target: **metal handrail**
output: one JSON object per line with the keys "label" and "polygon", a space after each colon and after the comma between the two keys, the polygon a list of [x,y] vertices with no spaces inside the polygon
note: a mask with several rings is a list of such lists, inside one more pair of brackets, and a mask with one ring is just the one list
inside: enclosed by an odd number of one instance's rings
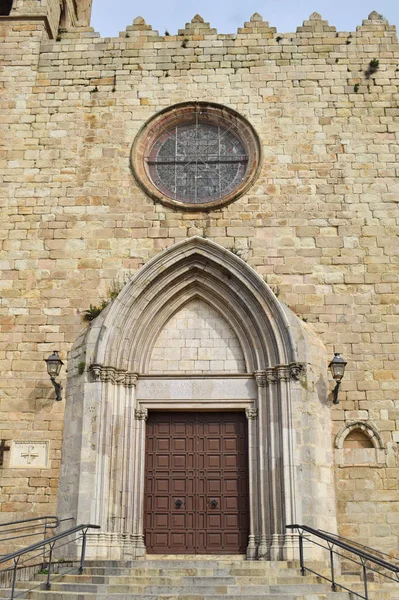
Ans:
{"label": "metal handrail", "polygon": [[41,520],[47,520],[51,519],[55,520],[56,524],[57,527],[59,523],[59,520],[57,516],[50,515],[46,515],[44,516],[34,517],[27,519],[20,520],[3,523],[0,523],[0,527],[7,527],[15,525],[19,525],[24,523],[28,523]]}
{"label": "metal handrail", "polygon": [[[18,543],[19,540],[24,540],[25,544],[27,544],[27,538],[42,536],[43,539],[46,539],[49,530],[54,530],[59,526],[60,522],[57,516],[49,515],[34,517],[3,523],[0,523],[0,544],[10,544],[11,542]],[[45,547],[43,550],[43,565],[45,561]]]}
{"label": "metal handrail", "polygon": [[[0,565],[12,561],[14,566],[6,567],[6,571],[12,571],[12,586],[10,600],[13,600],[15,596],[15,587],[17,579],[17,571],[21,558],[26,555],[36,551],[40,551],[39,553],[48,546],[49,550],[46,567],[47,571],[46,589],[50,589],[51,585],[51,573],[53,562],[53,551],[57,542],[74,534],[82,532],[83,539],[79,567],[79,574],[83,572],[86,548],[87,534],[88,529],[100,529],[100,525],[86,524],[82,524],[69,529],[54,536],[31,545],[27,547],[0,557]],[[75,539],[69,541],[72,543]]]}
{"label": "metal handrail", "polygon": [[351,540],[343,536],[337,534],[322,530],[317,530],[322,533],[344,541],[349,543],[351,545],[362,548],[364,551],[368,552],[374,556],[374,553],[384,557],[384,556],[391,560],[394,559],[396,564],[397,560],[389,554],[378,549],[375,549],[370,547],[355,540]]}
{"label": "metal handrail", "polygon": [[[303,525],[295,524],[291,525],[287,525],[285,529],[297,530],[299,538],[299,553],[301,574],[304,576],[307,572],[312,573],[325,580],[331,583],[332,590],[335,591],[340,588],[363,600],[370,600],[368,585],[367,572],[371,571],[394,582],[399,582],[399,566],[395,565],[352,544],[347,542],[332,534]],[[337,582],[336,577],[334,561],[334,555],[339,556],[361,567],[364,591],[363,594],[358,593],[342,584]],[[307,533],[323,541],[326,545],[322,544],[306,535],[306,541],[329,551],[331,579],[321,573],[305,566],[304,547],[304,533]],[[391,574],[388,574],[380,571],[376,566],[383,568]],[[348,556],[337,550],[336,548],[351,554],[353,556]]]}
{"label": "metal handrail", "polygon": [[[32,517],[4,523],[0,523],[0,543],[4,548],[4,545],[16,544],[20,544],[22,539],[25,546],[28,542],[28,538],[41,536],[44,541],[48,537],[48,533],[52,530],[56,530],[62,522],[74,520],[72,517],[68,518],[60,519],[56,516],[52,515],[43,515],[45,516]],[[44,565],[46,561],[46,548],[44,545],[42,555],[42,564]]]}

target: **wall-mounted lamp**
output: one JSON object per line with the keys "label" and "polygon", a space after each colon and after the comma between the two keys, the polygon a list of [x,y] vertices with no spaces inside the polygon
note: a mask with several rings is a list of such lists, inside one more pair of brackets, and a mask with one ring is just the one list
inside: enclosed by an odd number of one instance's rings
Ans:
{"label": "wall-mounted lamp", "polygon": [[338,404],[339,402],[338,397],[338,393],[342,378],[344,377],[345,368],[347,364],[344,360],[339,353],[334,353],[334,357],[330,363],[329,366],[333,377],[336,382],[336,385],[333,391],[333,397],[334,395],[333,403]]}
{"label": "wall-mounted lamp", "polygon": [[56,394],[56,400],[61,402],[62,398],[62,387],[61,383],[56,382],[55,379],[59,374],[61,370],[62,365],[64,364],[60,358],[57,351],[53,351],[53,354],[48,357],[45,361],[47,366],[47,371],[50,377],[50,379],[54,387]]}

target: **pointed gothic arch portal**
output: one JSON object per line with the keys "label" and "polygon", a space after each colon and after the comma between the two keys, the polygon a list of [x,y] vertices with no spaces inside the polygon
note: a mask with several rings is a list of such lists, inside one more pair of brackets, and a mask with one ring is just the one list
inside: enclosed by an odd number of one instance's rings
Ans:
{"label": "pointed gothic arch portal", "polygon": [[[143,520],[144,504],[146,419],[149,411],[238,411],[246,413],[248,429],[249,527],[247,558],[264,560],[293,558],[296,545],[284,525],[297,522],[336,531],[336,523],[329,408],[327,402],[327,358],[324,347],[314,333],[280,302],[256,272],[233,253],[206,239],[194,237],[170,247],[148,262],[125,286],[116,299],[75,343],[69,367],[63,455],[59,497],[59,514],[72,514],[79,522],[100,523],[102,532],[91,536],[88,551],[91,557],[123,558],[144,556],[146,551]],[[90,366],[84,377],[79,376],[77,366],[83,360]]]}

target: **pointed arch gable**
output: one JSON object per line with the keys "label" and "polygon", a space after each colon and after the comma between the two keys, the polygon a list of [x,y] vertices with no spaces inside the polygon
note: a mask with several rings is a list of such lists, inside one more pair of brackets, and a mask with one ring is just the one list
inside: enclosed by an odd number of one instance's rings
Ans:
{"label": "pointed arch gable", "polygon": [[[151,344],[145,367],[145,372],[150,374],[203,373],[216,375],[229,373],[242,374],[247,373],[245,357],[242,345],[236,334],[235,329],[228,315],[224,314],[210,299],[193,292],[183,305],[180,302],[176,311],[166,311],[166,321]],[[169,350],[171,344],[173,348],[173,355]]]}
{"label": "pointed arch gable", "polygon": [[192,237],[165,250],[147,263],[124,288],[93,330],[93,348],[92,363],[140,373],[146,372],[153,342],[172,313],[196,295],[212,305],[225,316],[238,338],[243,349],[248,373],[281,364],[288,364],[297,361],[296,351],[286,310],[270,289],[251,267],[233,253],[212,241],[198,237]]}
{"label": "pointed arch gable", "polygon": [[[150,357],[156,340],[159,334],[173,314],[182,309],[184,305],[195,299],[201,300],[212,307],[217,312],[222,315],[235,334],[240,344],[244,357],[245,365],[253,365],[255,358],[250,346],[250,342],[246,332],[227,302],[222,302],[221,299],[210,295],[208,289],[202,288],[201,284],[194,282],[183,289],[181,294],[176,295],[168,304],[161,308],[158,314],[154,319],[153,324],[152,331],[147,333],[146,337],[145,350],[140,352],[140,372],[147,373]],[[247,373],[251,371],[247,367]]]}

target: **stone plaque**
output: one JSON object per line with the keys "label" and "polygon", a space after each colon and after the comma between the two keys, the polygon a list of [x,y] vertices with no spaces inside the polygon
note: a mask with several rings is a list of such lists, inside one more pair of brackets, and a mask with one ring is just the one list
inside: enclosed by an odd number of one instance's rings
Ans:
{"label": "stone plaque", "polygon": [[19,468],[44,468],[48,467],[49,442],[26,442],[14,441],[11,448],[10,467]]}

